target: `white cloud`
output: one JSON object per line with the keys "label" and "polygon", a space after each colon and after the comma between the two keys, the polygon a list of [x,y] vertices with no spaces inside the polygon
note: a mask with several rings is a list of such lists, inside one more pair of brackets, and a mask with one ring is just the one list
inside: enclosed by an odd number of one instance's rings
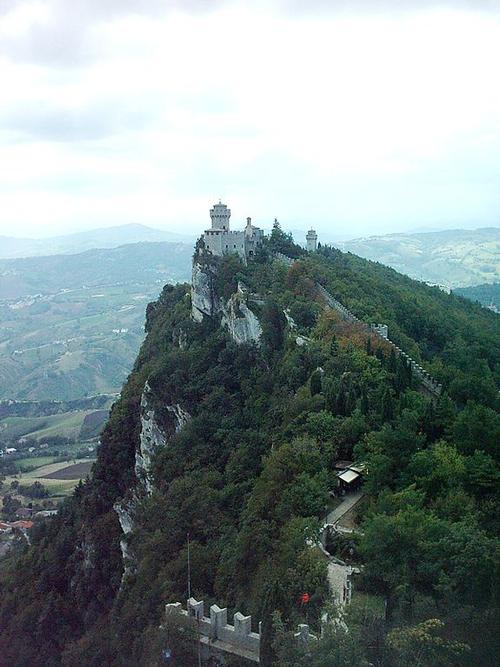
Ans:
{"label": "white cloud", "polygon": [[[239,219],[249,214],[262,220],[278,216],[294,227],[307,225],[364,233],[429,224],[490,224],[498,220],[499,197],[492,185],[500,171],[494,156],[500,147],[500,91],[495,84],[500,53],[500,16],[450,8],[397,13],[363,13],[360,2],[356,14],[319,11],[293,15],[289,5],[266,10],[266,5],[222,3],[217,10],[203,11],[203,3],[191,3],[190,12],[180,12],[180,2],[161,13],[161,3],[141,3],[151,11],[138,13],[140,3],[77,3],[81,20],[72,57],[67,55],[76,21],[62,1],[21,3],[0,21],[0,39],[9,33],[9,47],[0,60],[0,233],[39,234],[123,222],[201,229],[213,198],[224,196]],[[34,34],[44,34],[41,58],[32,46]],[[57,37],[51,57],[45,57],[53,28]]]}

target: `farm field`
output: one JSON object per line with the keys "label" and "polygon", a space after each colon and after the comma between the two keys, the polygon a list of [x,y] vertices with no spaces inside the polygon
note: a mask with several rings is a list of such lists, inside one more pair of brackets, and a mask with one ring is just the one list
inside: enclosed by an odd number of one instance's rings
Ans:
{"label": "farm field", "polygon": [[[75,439],[79,437],[86,418],[88,416],[101,411],[89,410],[81,410],[40,417],[26,417],[10,416],[0,420],[0,439],[6,441],[11,441],[23,437],[28,437],[35,440],[56,436]],[[105,421],[105,415],[101,420]]]}
{"label": "farm field", "polygon": [[73,462],[45,462],[51,457],[41,457],[38,459],[31,459],[31,461],[38,461],[42,463],[39,467],[26,473],[21,471],[16,475],[12,475],[6,476],[0,495],[2,495],[10,489],[11,482],[17,481],[22,485],[30,485],[36,482],[40,482],[48,490],[50,498],[59,498],[64,497],[70,494],[76,486],[80,480],[85,478],[89,473],[95,459],[79,459]]}
{"label": "farm field", "polygon": [[15,465],[17,469],[21,472],[28,472],[32,468],[39,468],[49,464],[54,463],[57,457],[53,456],[45,456],[41,457],[33,457],[22,459],[15,461]]}
{"label": "farm field", "polygon": [[[58,480],[68,480],[81,479],[85,477],[90,473],[93,463],[93,461],[82,461],[48,473],[44,473],[43,478],[47,480],[57,479]],[[39,471],[40,478],[42,476]]]}

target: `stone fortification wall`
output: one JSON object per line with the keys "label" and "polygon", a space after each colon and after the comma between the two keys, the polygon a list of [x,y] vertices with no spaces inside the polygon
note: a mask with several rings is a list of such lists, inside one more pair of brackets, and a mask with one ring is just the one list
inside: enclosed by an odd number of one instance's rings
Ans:
{"label": "stone fortification wall", "polygon": [[317,283],[317,289],[328,305],[339,313],[347,321],[358,323],[390,344],[398,356],[402,356],[411,367],[412,373],[426,390],[434,396],[440,396],[442,389],[442,385],[437,382],[422,366],[415,361],[388,337],[388,329],[387,325],[379,324],[372,324],[370,327],[360,320],[344,306],[331,295],[324,287]]}
{"label": "stone fortification wall", "polygon": [[[316,283],[317,290],[328,306],[338,312],[345,321],[359,324],[369,332],[373,333],[391,345],[397,355],[402,357],[407,361],[411,368],[413,376],[419,381],[423,388],[433,396],[438,397],[442,391],[442,385],[432,378],[428,372],[392,341],[388,338],[388,330],[387,325],[381,324],[374,324],[370,326],[360,320],[342,304],[336,299],[320,284]],[[292,259],[280,253],[273,253],[276,258],[290,266],[295,260]]]}
{"label": "stone fortification wall", "polygon": [[[221,608],[215,604],[210,607],[210,616],[204,616],[204,601],[198,601],[192,597],[187,601],[186,609],[178,602],[165,605],[165,613],[166,617],[177,614],[187,619],[192,619],[192,623],[198,634],[200,643],[207,649],[213,653],[227,653],[238,656],[255,663],[260,663],[261,624],[259,622],[259,632],[252,632],[252,617],[236,612],[233,617],[233,624],[228,624],[227,613],[227,608]],[[310,633],[308,625],[303,624],[298,626],[298,631],[295,635],[297,641],[307,642],[318,638]]]}

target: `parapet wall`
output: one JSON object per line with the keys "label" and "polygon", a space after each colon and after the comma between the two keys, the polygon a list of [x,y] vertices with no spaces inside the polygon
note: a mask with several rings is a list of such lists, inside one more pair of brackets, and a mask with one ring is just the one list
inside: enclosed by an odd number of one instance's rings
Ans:
{"label": "parapet wall", "polygon": [[[199,635],[199,640],[205,647],[212,648],[217,652],[228,653],[242,657],[253,662],[260,663],[261,623],[258,633],[252,631],[252,621],[251,616],[245,616],[239,612],[234,613],[232,625],[227,622],[227,608],[221,608],[217,605],[210,605],[210,617],[204,616],[204,602],[190,597],[184,610],[180,602],[170,603],[165,606],[165,616],[176,614],[192,620],[193,624]],[[298,630],[295,636],[298,641],[307,642],[318,638],[310,633],[308,625],[299,625]]]}

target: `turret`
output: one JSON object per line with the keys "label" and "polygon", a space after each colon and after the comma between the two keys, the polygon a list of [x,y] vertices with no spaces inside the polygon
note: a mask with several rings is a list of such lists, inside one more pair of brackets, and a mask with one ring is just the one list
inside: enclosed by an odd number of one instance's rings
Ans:
{"label": "turret", "polygon": [[318,237],[316,231],[312,229],[310,229],[307,233],[306,237],[307,247],[307,251],[310,252],[315,252],[317,249],[317,241]]}
{"label": "turret", "polygon": [[220,230],[229,231],[229,221],[231,214],[230,208],[229,210],[224,203],[223,205],[219,199],[219,203],[214,205],[210,211],[210,215],[212,223],[212,230]]}

